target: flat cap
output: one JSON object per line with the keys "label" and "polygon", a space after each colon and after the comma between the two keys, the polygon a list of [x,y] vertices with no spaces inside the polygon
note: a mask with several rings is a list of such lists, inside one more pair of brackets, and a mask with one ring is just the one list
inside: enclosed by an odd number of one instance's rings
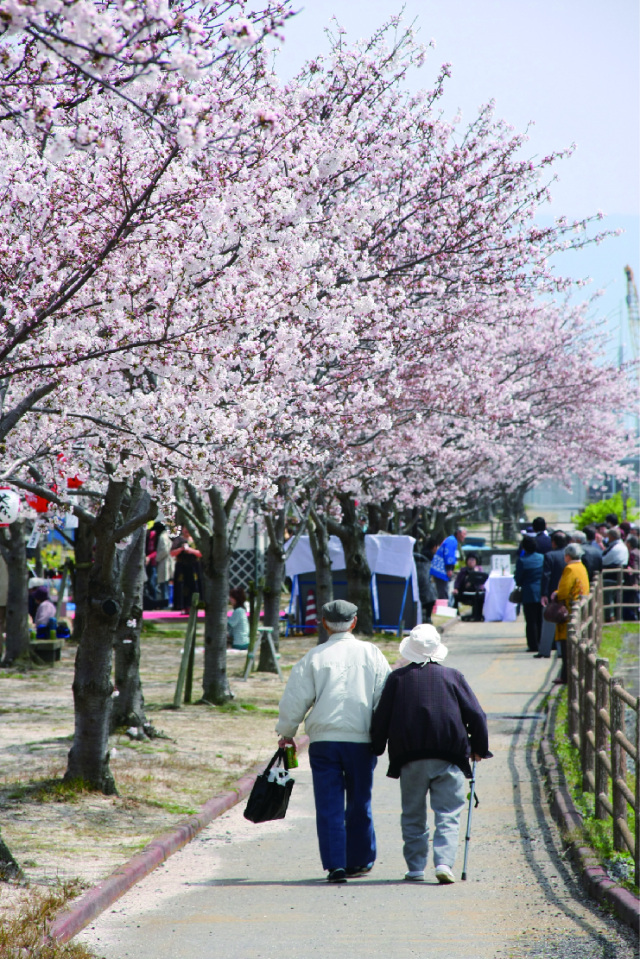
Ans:
{"label": "flat cap", "polygon": [[355,605],[345,600],[338,599],[323,605],[322,610],[322,616],[328,623],[343,624],[350,624],[353,620],[357,613],[358,609]]}

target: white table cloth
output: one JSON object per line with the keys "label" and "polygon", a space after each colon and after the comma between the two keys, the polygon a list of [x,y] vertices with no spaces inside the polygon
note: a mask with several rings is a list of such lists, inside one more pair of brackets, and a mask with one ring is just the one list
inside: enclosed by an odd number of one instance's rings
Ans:
{"label": "white table cloth", "polygon": [[485,599],[483,613],[485,621],[498,621],[513,622],[516,618],[516,606],[508,600],[509,595],[514,588],[515,582],[513,575],[502,575],[493,571],[485,583]]}

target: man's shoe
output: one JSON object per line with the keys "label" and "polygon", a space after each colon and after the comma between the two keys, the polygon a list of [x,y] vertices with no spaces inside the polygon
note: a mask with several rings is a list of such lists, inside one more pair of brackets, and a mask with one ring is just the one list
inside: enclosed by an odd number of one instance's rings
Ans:
{"label": "man's shoe", "polygon": [[405,875],[404,879],[407,881],[420,882],[424,881],[424,871],[408,871]]}
{"label": "man's shoe", "polygon": [[329,871],[327,877],[327,881],[333,883],[345,883],[347,878],[346,870],[343,868],[336,868]]}
{"label": "man's shoe", "polygon": [[351,878],[368,874],[372,870],[374,863],[369,863],[369,864],[349,869],[348,867],[346,870],[346,877]]}
{"label": "man's shoe", "polygon": [[456,882],[455,877],[450,867],[444,865],[440,865],[436,867],[435,875],[440,884],[451,884]]}

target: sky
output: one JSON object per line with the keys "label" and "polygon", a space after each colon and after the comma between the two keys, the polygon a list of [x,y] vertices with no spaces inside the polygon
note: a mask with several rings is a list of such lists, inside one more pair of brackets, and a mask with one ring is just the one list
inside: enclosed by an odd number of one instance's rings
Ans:
{"label": "sky", "polygon": [[631,357],[626,318],[624,266],[630,264],[639,281],[640,267],[640,59],[639,54],[640,4],[633,0],[431,0],[309,0],[293,4],[298,13],[284,27],[285,40],[276,57],[276,71],[284,80],[292,77],[306,60],[328,50],[324,30],[336,16],[351,42],[366,37],[403,7],[406,23],[415,23],[421,43],[436,42],[422,71],[413,73],[408,82],[413,89],[430,88],[442,62],[452,63],[452,74],[443,103],[448,118],[461,109],[463,120],[471,121],[481,104],[495,99],[496,113],[520,132],[529,129],[528,155],[543,156],[576,143],[575,154],[557,165],[559,180],[552,188],[553,204],[547,208],[546,218],[563,214],[578,219],[603,211],[605,227],[626,232],[582,253],[567,253],[555,266],[563,274],[594,279],[588,291],[606,290],[591,311],[607,321],[611,332],[609,358],[617,358],[621,338],[625,358]]}

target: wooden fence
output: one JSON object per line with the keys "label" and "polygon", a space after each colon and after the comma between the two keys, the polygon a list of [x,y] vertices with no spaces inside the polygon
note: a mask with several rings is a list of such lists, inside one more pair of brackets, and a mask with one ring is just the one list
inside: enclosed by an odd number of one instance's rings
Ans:
{"label": "wooden fence", "polygon": [[[595,794],[595,817],[601,820],[613,819],[613,847],[618,851],[629,851],[634,859],[636,885],[640,885],[640,777],[638,770],[640,731],[639,699],[625,689],[622,679],[609,675],[609,661],[599,656],[598,651],[601,641],[606,609],[611,610],[610,599],[605,597],[609,591],[622,592],[621,583],[603,587],[602,575],[598,575],[590,594],[573,607],[567,630],[568,684],[568,731],[570,740],[579,751],[582,774],[582,789]],[[635,823],[635,838],[629,826],[629,806],[632,811]],[[630,709],[632,722],[631,742],[627,718]],[[628,768],[628,756],[634,763],[633,775]],[[623,604],[621,600],[615,611],[619,617]],[[637,628],[637,624],[630,624],[630,629]]]}

